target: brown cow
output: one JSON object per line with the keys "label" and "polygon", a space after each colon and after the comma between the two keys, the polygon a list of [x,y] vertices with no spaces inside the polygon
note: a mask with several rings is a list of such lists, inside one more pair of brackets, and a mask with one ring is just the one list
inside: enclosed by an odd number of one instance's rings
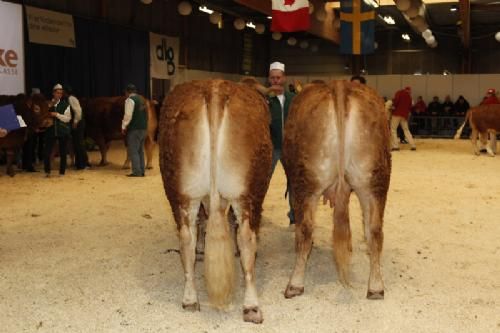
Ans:
{"label": "brown cow", "polygon": [[[82,101],[86,121],[87,135],[95,141],[99,148],[101,153],[101,157],[100,166],[108,165],[107,154],[111,140],[125,140],[121,132],[121,125],[124,113],[124,103],[126,98],[122,96],[114,97],[99,97]],[[148,116],[148,124],[147,133],[145,141],[145,148],[147,160],[146,169],[152,169],[153,150],[156,143],[155,137],[158,124],[157,116],[153,104],[146,100]],[[124,168],[129,165],[128,157],[124,164]]]}
{"label": "brown cow", "polygon": [[21,149],[28,136],[51,125],[52,119],[49,113],[49,104],[43,95],[39,94],[35,94],[32,96],[27,96],[23,94],[15,96],[0,95],[0,106],[11,104],[13,104],[17,115],[21,115],[27,126],[13,131],[9,132],[7,136],[0,138],[0,149],[5,149],[7,154],[7,174],[11,176],[15,175],[13,165],[15,152]]}
{"label": "brown cow", "polygon": [[[478,134],[481,144],[486,147],[488,155],[495,156],[496,150],[496,133],[500,131],[500,104],[491,104],[487,105],[482,105],[468,109],[464,122],[455,134],[454,139],[459,139],[464,128],[468,120],[472,131],[471,134],[471,141],[473,146],[473,150],[476,155],[480,155],[480,150],[477,144],[477,140]],[[488,134],[491,134],[490,146],[487,145]]]}
{"label": "brown cow", "polygon": [[[237,238],[245,280],[245,295],[243,309],[243,317],[245,321],[261,323],[263,319],[259,306],[255,282],[256,235],[260,221],[263,200],[269,184],[271,167],[272,147],[269,130],[270,115],[264,99],[253,89],[245,85],[222,80],[193,81],[176,86],[166,99],[161,115],[159,139],[160,149],[160,167],[166,193],[179,231],[181,259],[184,268],[185,286],[182,304],[185,309],[199,310],[199,303],[194,281],[195,250],[197,242],[197,223],[206,223],[205,256],[205,281],[211,303],[218,308],[224,308],[232,297],[234,281],[234,251],[229,222],[225,217],[226,213],[238,223]],[[208,215],[207,222],[204,213]]]}
{"label": "brown cow", "polygon": [[296,220],[296,261],[294,270],[285,292],[285,297],[289,298],[300,295],[304,292],[304,277],[307,260],[312,247],[312,237],[316,206],[321,196],[330,201],[330,206],[334,207],[333,246],[338,275],[342,284],[348,284],[348,275],[350,256],[352,251],[350,226],[348,208],[350,195],[353,190],[358,197],[363,211],[365,236],[370,251],[370,272],[367,297],[371,299],[383,298],[384,290],[379,261],[383,240],[383,217],[391,170],[390,137],[383,100],[369,87],[344,81],[333,81],[327,84],[314,84],[306,86],[300,94],[294,99],[285,128],[283,151],[284,166],[290,185],[293,209]]}

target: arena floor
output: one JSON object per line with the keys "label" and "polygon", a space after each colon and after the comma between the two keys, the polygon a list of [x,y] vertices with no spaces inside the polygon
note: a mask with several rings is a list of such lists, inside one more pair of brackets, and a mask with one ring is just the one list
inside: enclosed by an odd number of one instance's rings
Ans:
{"label": "arena floor", "polygon": [[[183,273],[177,252],[178,242],[173,219],[164,194],[158,166],[143,178],[125,178],[126,171],[119,169],[125,153],[119,141],[114,145],[110,156],[111,166],[80,172],[70,171],[63,177],[44,178],[42,174],[19,174],[14,178],[7,177],[2,169],[0,180],[0,332],[335,332],[500,332],[500,157],[473,156],[469,141],[435,140],[417,140],[418,150],[412,153],[408,148],[393,154],[393,171],[385,219],[385,241],[382,261],[386,292],[384,301],[370,301],[365,298],[369,266],[363,242],[359,205],[354,196],[351,205],[351,220],[353,232],[352,288],[344,289],[338,281],[331,254],[331,213],[328,206],[320,206],[314,235],[315,241],[306,276],[305,294],[288,301],[282,296],[294,263],[294,234],[288,230],[286,202],[283,198],[285,178],[281,168],[277,169],[265,201],[257,263],[257,282],[264,319],[263,325],[243,323],[241,311],[243,284],[237,289],[233,307],[227,312],[219,312],[209,307],[202,277],[202,263],[196,266],[201,312],[191,313],[182,310]],[[97,153],[91,153],[92,161],[98,160]]]}

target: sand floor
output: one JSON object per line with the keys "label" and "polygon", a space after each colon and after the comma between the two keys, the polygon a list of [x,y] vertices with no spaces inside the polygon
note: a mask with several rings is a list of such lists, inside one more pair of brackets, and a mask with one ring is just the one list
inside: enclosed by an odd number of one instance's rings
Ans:
{"label": "sand floor", "polygon": [[[386,292],[384,301],[370,301],[365,298],[369,266],[362,239],[361,213],[355,196],[351,201],[351,221],[353,233],[352,288],[345,289],[339,282],[333,263],[331,245],[332,214],[328,206],[319,206],[314,237],[315,241],[306,276],[305,294],[289,301],[282,296],[295,260],[293,233],[289,231],[286,216],[287,204],[283,197],[285,178],[281,168],[277,168],[265,201],[257,263],[257,283],[264,320],[262,326],[242,322],[243,282],[237,288],[232,308],[224,313],[209,307],[202,276],[202,263],[197,265],[197,280],[202,312],[193,313],[182,310],[183,274],[179,256],[176,229],[163,189],[158,167],[147,173],[147,177],[130,179],[119,167],[126,154],[120,142],[115,142],[110,156],[111,166],[78,172],[71,170],[63,177],[44,178],[42,173],[6,176],[3,169],[0,178],[0,332],[345,332],[500,332],[500,157],[473,156],[468,141],[434,140],[418,140],[418,152],[403,150],[393,154],[393,171],[385,219],[385,240],[382,263]],[[92,162],[98,160],[97,153],[91,153]]]}

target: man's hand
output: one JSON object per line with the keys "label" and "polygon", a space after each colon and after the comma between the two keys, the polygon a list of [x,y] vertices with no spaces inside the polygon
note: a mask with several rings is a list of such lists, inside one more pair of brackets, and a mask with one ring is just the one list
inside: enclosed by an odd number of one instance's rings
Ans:
{"label": "man's hand", "polygon": [[58,113],[56,112],[50,112],[50,115],[55,118],[56,117]]}
{"label": "man's hand", "polygon": [[73,122],[72,126],[74,130],[75,129],[77,128],[77,123]]}
{"label": "man's hand", "polygon": [[284,93],[284,89],[283,86],[279,85],[273,85],[268,89],[271,91],[275,93],[275,95],[280,95]]}
{"label": "man's hand", "polygon": [[122,135],[124,135],[125,137],[127,130],[126,129],[122,129],[121,131]]}

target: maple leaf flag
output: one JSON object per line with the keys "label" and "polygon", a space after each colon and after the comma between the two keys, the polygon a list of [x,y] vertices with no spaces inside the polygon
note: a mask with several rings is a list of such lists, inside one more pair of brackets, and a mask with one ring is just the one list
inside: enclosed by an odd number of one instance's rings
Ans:
{"label": "maple leaf flag", "polygon": [[308,30],[310,26],[309,9],[309,0],[272,0],[272,18],[271,31],[276,32],[285,32],[304,31]]}

